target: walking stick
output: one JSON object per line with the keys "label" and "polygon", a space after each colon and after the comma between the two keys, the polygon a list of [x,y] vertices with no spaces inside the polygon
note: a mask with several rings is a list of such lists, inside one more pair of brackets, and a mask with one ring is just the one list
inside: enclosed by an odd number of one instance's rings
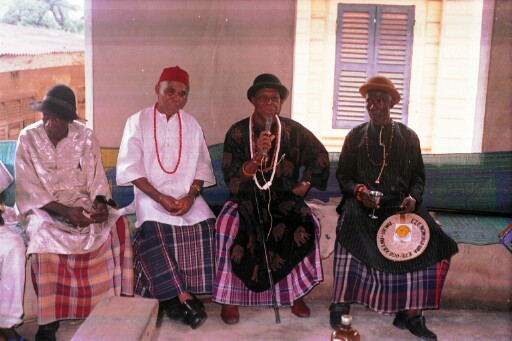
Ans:
{"label": "walking stick", "polygon": [[260,224],[259,234],[263,245],[264,251],[265,261],[267,268],[270,286],[272,293],[272,303],[275,315],[276,324],[280,324],[279,306],[278,308],[276,297],[276,291],[271,273],[271,270],[269,262],[266,243],[265,236],[263,230],[264,225],[259,206],[259,202],[258,195],[255,188],[253,187],[255,198],[256,206]]}

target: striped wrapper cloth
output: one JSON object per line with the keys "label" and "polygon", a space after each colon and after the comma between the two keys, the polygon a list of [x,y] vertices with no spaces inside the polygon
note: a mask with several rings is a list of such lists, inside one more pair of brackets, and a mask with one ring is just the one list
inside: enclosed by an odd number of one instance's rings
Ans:
{"label": "striped wrapper cloth", "polygon": [[[232,271],[229,253],[239,227],[238,207],[236,203],[228,201],[224,206],[216,222],[217,268],[213,291],[212,299],[218,303],[245,306],[272,306],[272,290],[259,292],[250,291],[245,285]],[[316,240],[314,250],[298,264],[291,271],[285,278],[275,284],[277,305],[282,306],[291,306],[293,301],[305,295],[316,285],[323,280],[319,247],[320,227],[318,219],[313,215],[315,222],[315,230]]]}
{"label": "striped wrapper cloth", "polygon": [[338,243],[336,243],[334,261],[334,280],[333,303],[360,303],[380,313],[393,314],[403,310],[416,309],[438,309],[442,288],[448,272],[450,261],[446,259],[424,269],[412,272],[400,273],[388,273],[379,271],[367,266],[354,257]]}
{"label": "striped wrapper cloth", "polygon": [[214,269],[214,252],[213,248],[215,219],[208,219],[193,225],[178,226],[165,224],[152,221],[146,221],[138,228],[134,238],[135,270],[136,277],[135,288],[135,293],[143,297],[152,298],[162,301],[171,299],[182,293],[187,292],[198,294],[211,293]]}
{"label": "striped wrapper cloth", "polygon": [[44,325],[58,320],[71,319],[82,319],[87,317],[101,298],[109,296],[133,295],[133,257],[129,229],[129,223],[127,218],[123,216],[118,219],[107,240],[100,248],[90,253],[78,255],[42,254],[31,254],[32,279],[38,302],[38,325]]}

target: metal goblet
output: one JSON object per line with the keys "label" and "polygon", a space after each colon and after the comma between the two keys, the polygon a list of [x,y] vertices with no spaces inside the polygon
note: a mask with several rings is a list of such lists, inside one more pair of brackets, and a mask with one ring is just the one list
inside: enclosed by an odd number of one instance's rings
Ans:
{"label": "metal goblet", "polygon": [[[380,200],[383,195],[383,193],[379,191],[372,191],[374,190],[370,191],[370,196],[371,196],[376,200],[377,204],[379,204]],[[373,219],[378,219],[378,216],[375,215],[375,210],[374,208],[371,214],[369,214],[369,217]]]}

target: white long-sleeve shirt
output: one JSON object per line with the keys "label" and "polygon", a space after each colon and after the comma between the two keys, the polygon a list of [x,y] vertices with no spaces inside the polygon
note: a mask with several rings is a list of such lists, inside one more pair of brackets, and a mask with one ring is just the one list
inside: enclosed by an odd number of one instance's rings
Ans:
{"label": "white long-sleeve shirt", "polygon": [[[178,161],[180,141],[178,114],[173,115],[168,121],[165,115],[157,111],[155,116],[153,107],[148,107],[128,118],[123,135],[118,156],[116,171],[117,186],[131,185],[134,180],[141,178],[147,178],[151,185],[163,194],[179,198],[187,194],[191,185],[195,179],[204,181],[204,188],[215,184],[211,160],[201,127],[193,117],[180,109],[182,131],[182,148],[181,157],[177,170],[174,174],[167,174],[162,170],[157,158],[155,143],[155,118],[156,120],[156,139],[161,163],[165,170],[170,171],[174,170]],[[135,187],[135,206],[137,218],[136,227],[140,227],[144,221],[156,221],[167,224],[183,226],[196,224],[209,218],[215,217],[202,197],[198,196],[189,211],[181,216],[171,216],[160,204]]]}

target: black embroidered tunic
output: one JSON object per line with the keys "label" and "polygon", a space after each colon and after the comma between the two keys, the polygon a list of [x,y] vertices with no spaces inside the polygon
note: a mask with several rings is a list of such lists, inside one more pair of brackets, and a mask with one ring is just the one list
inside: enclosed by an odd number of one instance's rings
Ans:
{"label": "black embroidered tunic", "polygon": [[[394,273],[409,272],[424,268],[450,256],[458,251],[457,243],[446,235],[422,205],[422,198],[425,182],[425,174],[419,139],[414,131],[401,123],[393,121],[384,127],[380,138],[381,127],[371,122],[364,123],[354,128],[348,133],[342,149],[336,174],[343,197],[337,210],[340,215],[337,230],[337,241],[356,258],[374,268],[381,271]],[[426,221],[430,230],[430,241],[425,251],[417,258],[401,262],[394,262],[383,257],[377,248],[376,237],[378,229],[385,219],[400,211],[399,205],[409,194],[416,200],[416,208],[414,212]],[[367,208],[354,197],[354,189],[357,184],[363,184],[370,190],[376,190],[385,194],[380,202],[380,209],[375,209],[376,221],[368,217],[372,210]],[[379,178],[384,157],[386,163],[378,183],[374,182]],[[385,151],[381,144],[385,144]]]}
{"label": "black embroidered tunic", "polygon": [[[260,218],[263,226],[263,233],[266,243],[273,281],[276,282],[283,278],[315,248],[315,224],[309,208],[301,197],[295,195],[290,191],[301,181],[309,181],[311,185],[321,190],[325,189],[329,174],[329,156],[324,146],[311,132],[300,124],[288,118],[280,117],[281,125],[281,137],[279,155],[275,155],[277,137],[268,153],[268,170],[263,173],[268,182],[272,173],[271,161],[277,156],[278,162],[270,191],[259,190],[252,179],[248,181],[240,181],[242,164],[251,160],[249,132],[249,117],[234,124],[227,133],[225,138],[222,170],[230,191],[230,201],[238,203],[239,229],[230,253],[233,271],[249,289],[258,292],[267,290],[270,286],[262,241]],[[262,129],[255,125],[253,129],[254,144]],[[272,134],[276,135],[277,126],[275,121],[271,128]],[[265,183],[260,172],[256,172],[261,185]],[[232,260],[234,254],[242,257],[240,262]],[[305,242],[298,241],[305,236]],[[300,176],[301,167],[304,171]]]}

